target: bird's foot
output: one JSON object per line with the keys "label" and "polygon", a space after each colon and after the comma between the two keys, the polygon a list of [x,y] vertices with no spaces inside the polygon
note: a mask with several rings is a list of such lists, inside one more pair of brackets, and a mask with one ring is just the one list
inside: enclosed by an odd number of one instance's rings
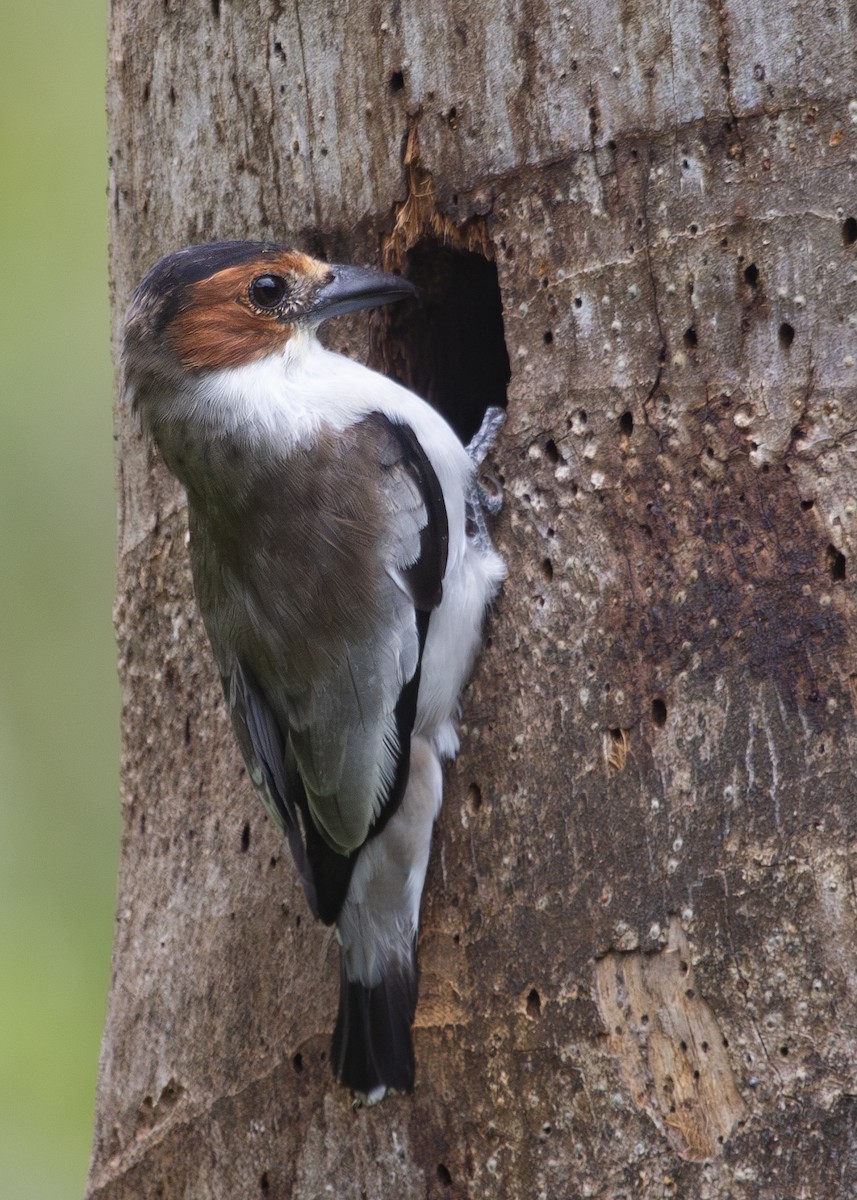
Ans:
{"label": "bird's foot", "polygon": [[[493,517],[499,514],[503,506],[502,487],[496,479],[487,476],[490,490],[475,476],[466,499],[466,512],[468,532],[481,549],[490,549],[492,545],[485,518],[486,514]],[[492,449],[506,421],[506,412],[500,407],[490,407],[486,410],[481,426],[466,448],[467,452],[477,473]]]}
{"label": "bird's foot", "polygon": [[493,447],[507,419],[505,410],[496,406],[492,406],[486,409],[480,428],[466,447],[467,453],[477,470],[484,462],[488,454]]}

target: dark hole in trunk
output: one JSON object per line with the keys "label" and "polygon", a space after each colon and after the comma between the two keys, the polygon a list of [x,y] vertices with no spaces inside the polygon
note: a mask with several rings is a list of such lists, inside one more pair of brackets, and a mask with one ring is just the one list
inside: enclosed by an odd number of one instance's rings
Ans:
{"label": "dark hole in trunk", "polygon": [[430,402],[445,417],[465,445],[479,429],[487,407],[506,407],[510,365],[504,338],[502,307],[496,264],[475,252],[452,249],[429,237],[417,243],[406,255],[403,274],[420,289],[420,299],[392,306],[383,313],[375,347],[386,373]]}

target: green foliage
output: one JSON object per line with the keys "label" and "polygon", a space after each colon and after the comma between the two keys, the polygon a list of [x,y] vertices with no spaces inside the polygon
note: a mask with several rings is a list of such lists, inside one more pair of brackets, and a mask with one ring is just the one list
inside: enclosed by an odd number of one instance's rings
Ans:
{"label": "green foliage", "polygon": [[0,228],[4,259],[0,288],[0,617],[2,621],[0,711],[0,1194],[12,1200],[62,1200],[82,1194],[89,1152],[98,1046],[105,1013],[119,827],[118,776],[118,699],[111,620],[115,509],[112,479],[111,391],[107,289],[106,149],[103,86],[106,52],[106,7],[101,0],[45,0],[37,5],[7,5],[0,42]]}

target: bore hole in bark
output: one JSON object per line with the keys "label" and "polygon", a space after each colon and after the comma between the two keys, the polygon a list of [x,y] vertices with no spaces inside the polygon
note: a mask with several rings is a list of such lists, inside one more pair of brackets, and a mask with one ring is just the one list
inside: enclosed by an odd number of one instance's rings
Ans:
{"label": "bore hole in bark", "polygon": [[553,342],[553,335],[552,331],[548,330],[543,334],[543,340],[546,345],[551,345]]}
{"label": "bore hole in bark", "polygon": [[293,1056],[292,1061],[293,1068],[297,1074],[303,1072],[303,1062],[301,1053],[298,1052]]}
{"label": "bore hole in bark", "polygon": [[268,1174],[269,1173],[265,1172],[260,1176],[259,1185],[260,1183],[260,1190],[263,1195],[268,1195],[270,1191],[270,1184]]}
{"label": "bore hole in bark", "polygon": [[633,431],[634,425],[633,414],[629,411],[624,411],[619,418],[619,425],[621,433],[626,437],[630,437]]}
{"label": "bore hole in bark", "polygon": [[755,263],[751,263],[744,269],[744,277],[745,281],[749,286],[754,288],[757,286],[759,277],[759,271]]}
{"label": "bore hole in bark", "polygon": [[443,1163],[439,1163],[437,1167],[437,1178],[444,1187],[450,1187],[452,1183],[452,1178],[449,1170]]}
{"label": "bore hole in bark", "polygon": [[813,508],[815,503],[813,499],[806,499],[801,501],[800,506],[803,511],[808,511]]}
{"label": "bore hole in bark", "polygon": [[574,304],[575,308],[581,308],[583,303],[582,298],[578,296],[574,300]]}
{"label": "bore hole in bark", "polygon": [[213,17],[217,20],[220,16],[220,0],[211,0],[211,9]]}
{"label": "bore hole in bark", "polygon": [[434,238],[423,239],[407,252],[402,272],[419,290],[419,299],[403,303],[388,311],[380,328],[381,354],[387,373],[428,400],[448,421],[465,444],[477,433],[488,407],[506,408],[510,367],[504,336],[502,303],[495,263],[477,252],[452,249]]}
{"label": "bore hole in bark", "polygon": [[844,554],[831,544],[827,550],[828,566],[831,579],[835,582],[844,580],[846,576],[846,559]]}
{"label": "bore hole in bark", "polygon": [[787,322],[783,322],[780,326],[778,332],[779,341],[782,348],[786,350],[790,348],[794,340],[795,335],[795,331],[792,325]]}
{"label": "bore hole in bark", "polygon": [[652,721],[656,726],[661,727],[665,725],[667,718],[667,708],[663,698],[657,697],[652,700]]}
{"label": "bore hole in bark", "polygon": [[853,217],[847,217],[842,224],[842,233],[843,241],[846,246],[854,244],[857,240],[857,220]]}
{"label": "bore hole in bark", "polygon": [[388,81],[388,85],[390,92],[394,94],[404,89],[404,75],[401,70],[392,71]]}
{"label": "bore hole in bark", "polygon": [[783,1057],[788,1057],[789,1053],[789,1048],[786,1044],[780,1047],[780,1055]]}
{"label": "bore hole in bark", "polygon": [[243,853],[248,851],[250,843],[250,827],[249,822],[245,822],[242,830],[241,839],[241,849]]}
{"label": "bore hole in bark", "polygon": [[626,765],[630,749],[629,731],[618,727],[614,727],[607,730],[607,735],[604,741],[604,753],[607,766],[617,772],[623,771]]}
{"label": "bore hole in bark", "polygon": [[543,561],[541,567],[543,576],[546,582],[551,583],[553,580],[554,573],[551,558],[547,557]]}
{"label": "bore hole in bark", "polygon": [[685,332],[683,336],[684,345],[689,349],[695,349],[698,344],[698,339],[696,331],[694,327],[689,327]]}
{"label": "bore hole in bark", "polygon": [[468,806],[473,814],[477,813],[482,808],[482,795],[481,790],[478,784],[474,782],[469,785],[467,798],[468,802]]}
{"label": "bore hole in bark", "polygon": [[557,464],[560,460],[561,457],[555,442],[553,439],[549,439],[545,445],[545,457],[553,464]]}
{"label": "bore hole in bark", "polygon": [[527,1015],[534,1020],[540,1016],[541,1008],[541,1001],[540,996],[536,988],[532,988],[527,997],[526,1006]]}

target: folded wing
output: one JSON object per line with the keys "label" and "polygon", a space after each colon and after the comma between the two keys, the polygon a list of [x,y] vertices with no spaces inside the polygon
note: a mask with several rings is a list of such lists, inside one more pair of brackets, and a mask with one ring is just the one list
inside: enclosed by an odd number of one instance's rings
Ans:
{"label": "folded wing", "polygon": [[334,920],[342,904],[358,849],[385,824],[400,802],[408,777],[410,737],[416,709],[421,658],[431,611],[440,602],[448,542],[446,512],[438,478],[409,428],[374,412],[343,432],[323,434],[315,445],[275,463],[244,465],[240,489],[230,489],[230,504],[191,507],[192,559],[200,606],[224,682],[224,690],[248,769],[268,810],[286,831],[312,909],[326,921]]}

